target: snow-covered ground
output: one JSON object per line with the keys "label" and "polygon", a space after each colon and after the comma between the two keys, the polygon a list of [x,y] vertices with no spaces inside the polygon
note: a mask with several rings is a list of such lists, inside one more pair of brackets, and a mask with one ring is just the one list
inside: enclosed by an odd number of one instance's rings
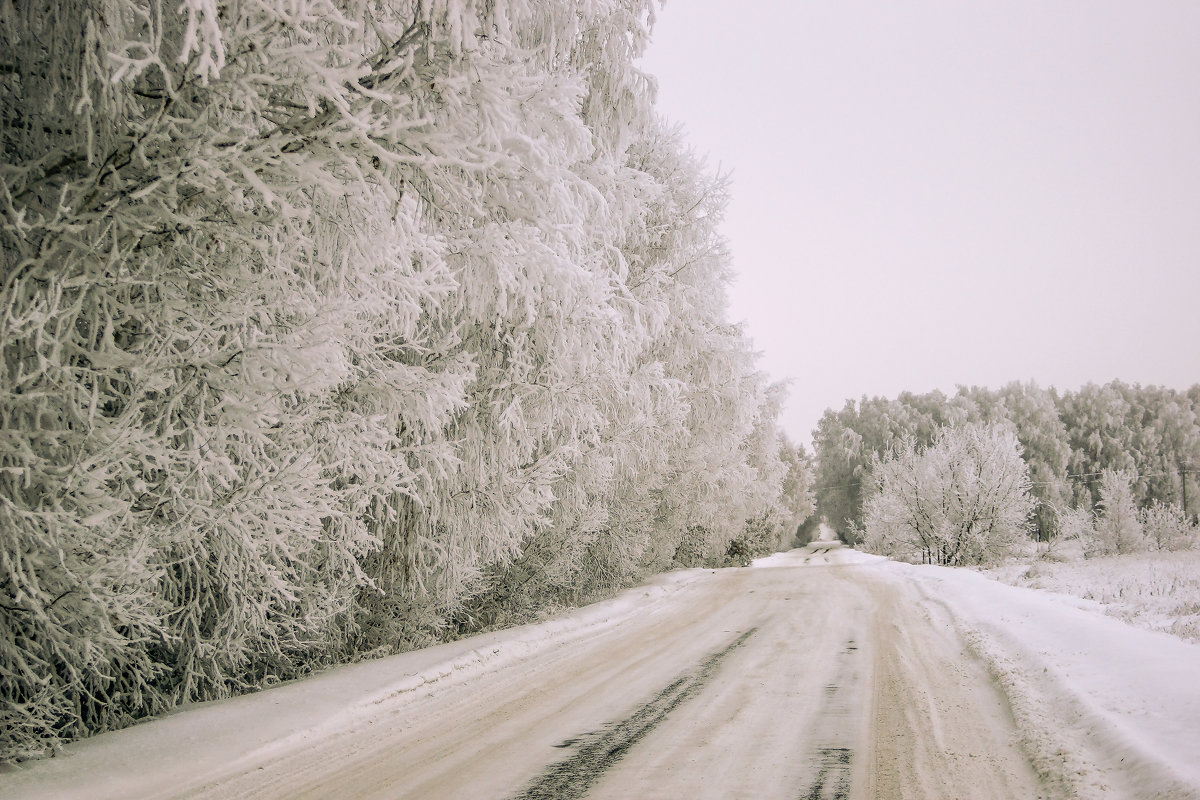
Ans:
{"label": "snow-covered ground", "polygon": [[1149,552],[1089,559],[1076,557],[1061,561],[1041,559],[1028,562],[1015,562],[983,572],[988,576],[1009,584],[1050,591],[1093,602],[1103,611],[1138,627],[1169,633],[1200,644],[1200,551],[1177,552]]}
{"label": "snow-covered ground", "polygon": [[971,571],[891,563],[886,568],[915,582],[928,600],[945,607],[975,651],[983,657],[1007,695],[1026,746],[1040,773],[1068,796],[1084,798],[1200,798],[1200,646],[1169,635],[1139,628],[1107,615],[1093,603],[1060,594],[1006,585]]}
{"label": "snow-covered ground", "polygon": [[787,797],[1200,798],[1200,646],[1105,615],[1096,603],[995,581],[976,572],[893,563],[824,541],[755,562],[754,568],[673,572],[611,600],[540,623],[329,672],[250,696],[212,703],[70,746],[58,757],[0,772],[0,798],[311,797],[622,797],[757,798]]}

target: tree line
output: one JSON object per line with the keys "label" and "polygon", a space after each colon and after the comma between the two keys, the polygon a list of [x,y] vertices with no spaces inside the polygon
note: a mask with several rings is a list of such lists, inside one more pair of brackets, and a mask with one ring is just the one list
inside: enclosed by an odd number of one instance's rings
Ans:
{"label": "tree line", "polygon": [[653,109],[653,80],[634,65],[649,40],[654,1],[270,0],[254,3],[69,0],[49,6],[20,2],[0,16],[2,129],[0,351],[0,761],[34,756],[61,742],[179,706],[272,684],[336,663],[387,654],[595,598],[669,567],[719,564],[780,547],[812,509],[806,458],[776,430],[781,393],[757,368],[744,333],[725,319],[730,257],[718,232],[727,190]]}
{"label": "tree line", "polygon": [[[1025,486],[1011,497],[1029,494],[1028,529],[1039,541],[1048,541],[1062,534],[1083,538],[1089,553],[1124,552],[1151,543],[1165,547],[1192,540],[1200,498],[1200,384],[1185,391],[1115,382],[1064,392],[1016,382],[998,390],[962,386],[952,398],[936,391],[924,394],[902,393],[896,399],[872,398],[850,401],[839,411],[827,410],[814,433],[817,511],[851,540],[898,523],[896,502],[902,477],[912,487],[924,480],[939,490],[954,483],[953,465],[973,464],[979,476],[987,469]],[[1004,529],[1025,528],[1019,502]],[[987,459],[979,457],[984,442],[993,449]],[[1000,464],[1015,465],[1018,471],[1000,472]],[[1005,503],[991,503],[988,508],[1001,511]],[[972,479],[975,490],[988,482]],[[944,479],[929,478],[940,469]]]}

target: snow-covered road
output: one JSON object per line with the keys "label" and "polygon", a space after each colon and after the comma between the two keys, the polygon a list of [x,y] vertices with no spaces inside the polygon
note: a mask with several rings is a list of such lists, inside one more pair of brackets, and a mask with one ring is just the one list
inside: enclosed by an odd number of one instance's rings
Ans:
{"label": "snow-covered road", "polygon": [[[1089,625],[1123,625],[1043,594],[1001,585],[969,572],[893,564],[826,543],[757,561],[755,568],[673,573],[619,597],[544,623],[346,668],[255,695],[203,707],[71,746],[63,756],[0,775],[0,798],[76,797],[297,798],[747,798],[922,798],[1197,797],[1200,778],[1187,763],[1200,717],[1198,647],[1137,630],[1132,643],[1105,628],[1089,640]],[[1154,680],[1193,681],[1163,693],[1153,685],[1114,692],[1129,664],[1090,663],[1111,656],[1088,648],[1139,646],[1126,660]],[[1055,624],[1073,629],[1065,650],[1053,646]],[[1019,729],[997,679],[1013,698]]]}

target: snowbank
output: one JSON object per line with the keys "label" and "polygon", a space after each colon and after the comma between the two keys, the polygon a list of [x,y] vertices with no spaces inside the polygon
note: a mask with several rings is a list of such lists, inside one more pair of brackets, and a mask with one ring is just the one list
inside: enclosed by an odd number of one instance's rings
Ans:
{"label": "snowbank", "polygon": [[927,600],[943,606],[956,620],[963,635],[987,662],[1007,695],[1031,756],[1043,779],[1076,797],[1200,799],[1200,647],[1166,634],[1140,629],[1086,607],[1087,602],[1042,591],[1004,585],[972,571],[892,563],[885,568],[917,582]]}

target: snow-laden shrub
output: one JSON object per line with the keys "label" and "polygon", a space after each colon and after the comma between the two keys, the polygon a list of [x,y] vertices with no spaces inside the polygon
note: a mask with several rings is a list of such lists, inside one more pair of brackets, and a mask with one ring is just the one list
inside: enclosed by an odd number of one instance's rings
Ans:
{"label": "snow-laden shrub", "polygon": [[1084,557],[1084,545],[1094,537],[1095,518],[1090,510],[1068,507],[1054,507],[1053,512],[1057,535],[1047,541],[1039,556],[1042,561],[1056,563],[1078,560]]}
{"label": "snow-laden shrub", "polygon": [[1081,508],[1066,508],[1059,511],[1059,540],[1076,540],[1086,543],[1091,541],[1095,535],[1095,516],[1090,510]]}
{"label": "snow-laden shrub", "polygon": [[866,532],[863,545],[885,555],[945,565],[990,563],[1020,550],[1026,539],[1027,522],[1035,502],[1029,494],[1029,473],[1014,432],[1005,428],[968,425],[940,429],[929,447],[920,450],[910,438],[889,459],[876,458],[872,466],[876,490],[866,502],[864,512]]}
{"label": "snow-laden shrub", "polygon": [[1196,549],[1200,544],[1200,528],[1188,518],[1180,507],[1174,504],[1156,503],[1141,511],[1140,518],[1146,539],[1153,549],[1168,551]]}
{"label": "snow-laden shrub", "polygon": [[730,542],[726,550],[725,557],[726,563],[735,566],[741,566],[749,563],[752,559],[768,555],[781,549],[779,541],[782,527],[778,519],[769,514],[761,516],[747,521],[742,533]]}
{"label": "snow-laden shrub", "polygon": [[675,564],[682,567],[697,567],[704,565],[707,554],[707,543],[711,537],[709,531],[702,526],[690,526],[686,530],[678,545],[674,555]]}

